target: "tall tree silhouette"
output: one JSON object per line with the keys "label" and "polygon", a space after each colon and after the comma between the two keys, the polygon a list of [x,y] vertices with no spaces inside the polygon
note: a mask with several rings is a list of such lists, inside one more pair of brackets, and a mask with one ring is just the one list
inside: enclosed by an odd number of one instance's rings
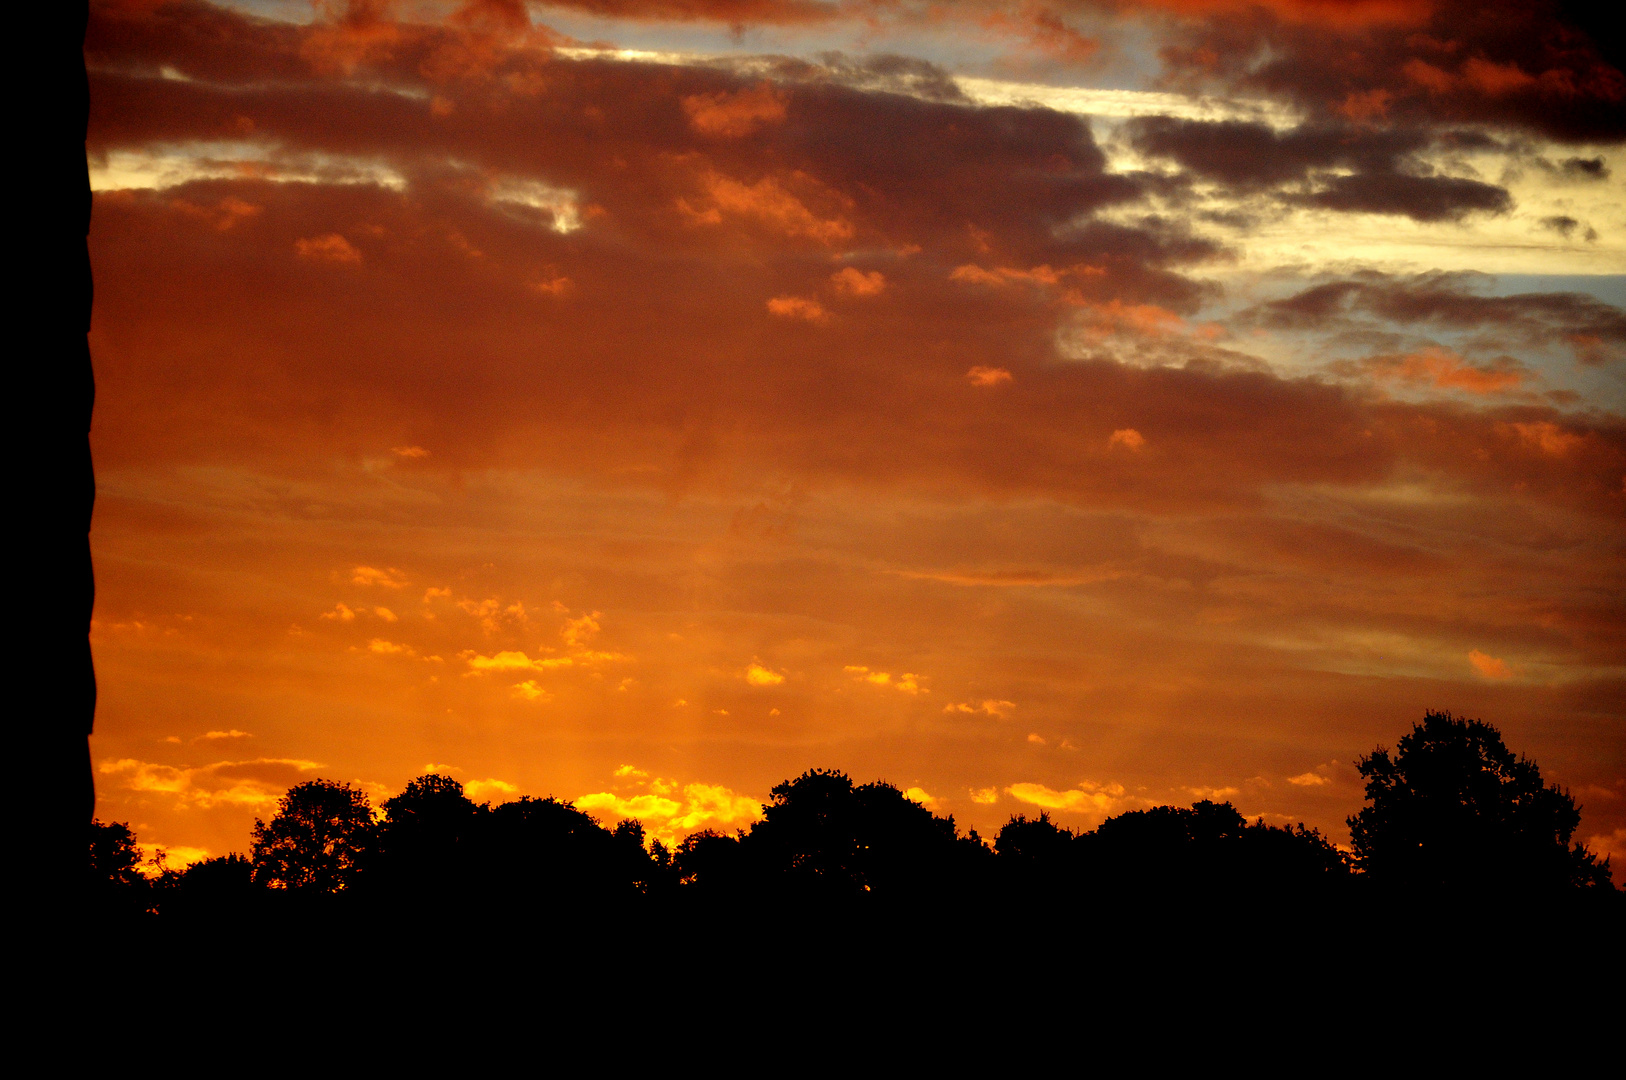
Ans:
{"label": "tall tree silhouette", "polygon": [[1483,722],[1432,711],[1399,742],[1394,754],[1381,747],[1357,762],[1366,784],[1367,807],[1348,819],[1357,863],[1373,882],[1413,888],[1492,891],[1504,893],[1556,892],[1576,888],[1612,888],[1608,865],[1571,840],[1580,820],[1580,808],[1564,789],[1543,782],[1536,763],[1509,750],[1496,728]]}
{"label": "tall tree silhouette", "polygon": [[372,811],[365,793],[345,783],[319,779],[292,786],[280,801],[277,812],[269,823],[256,819],[253,831],[252,859],[256,881],[268,887],[332,893],[351,885],[370,841],[373,826]]}
{"label": "tall tree silhouette", "polygon": [[146,910],[149,904],[150,884],[138,869],[142,861],[142,855],[134,833],[126,823],[93,821],[87,827],[88,849],[88,898],[96,911],[108,914],[129,914]]}

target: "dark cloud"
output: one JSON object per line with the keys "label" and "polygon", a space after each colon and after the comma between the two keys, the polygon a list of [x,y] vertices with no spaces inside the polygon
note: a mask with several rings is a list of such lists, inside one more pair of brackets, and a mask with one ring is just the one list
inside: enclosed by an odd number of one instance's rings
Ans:
{"label": "dark cloud", "polygon": [[[1141,152],[1175,161],[1196,176],[1244,191],[1299,187],[1282,193],[1287,201],[1334,210],[1399,215],[1422,221],[1454,220],[1474,211],[1500,213],[1512,206],[1506,189],[1475,180],[1431,175],[1415,156],[1435,142],[1428,133],[1413,129],[1370,130],[1344,125],[1316,124],[1279,132],[1263,124],[1243,122],[1206,122],[1151,116],[1129,124],[1130,137]],[[1332,169],[1354,172],[1332,174]]]}
{"label": "dark cloud", "polygon": [[1361,277],[1325,283],[1264,306],[1256,313],[1266,324],[1289,328],[1323,324],[1358,311],[1405,325],[1432,324],[1453,329],[1486,329],[1537,342],[1588,340],[1610,346],[1626,346],[1626,311],[1583,293],[1519,293],[1508,296],[1488,296],[1476,290],[1482,279],[1471,273],[1426,273],[1412,277],[1392,277],[1378,273],[1364,273]]}
{"label": "dark cloud", "polygon": [[1437,273],[1406,277],[1369,273],[1353,278],[1323,283],[1245,314],[1244,318],[1283,328],[1326,328],[1359,313],[1394,323],[1486,332],[1536,347],[1566,346],[1584,362],[1600,363],[1626,350],[1626,311],[1581,293],[1528,293],[1494,297],[1475,290],[1482,280],[1478,275]]}
{"label": "dark cloud", "polygon": [[1566,175],[1588,179],[1606,180],[1612,173],[1602,157],[1586,159],[1576,157],[1567,159],[1561,165],[1562,170]]}
{"label": "dark cloud", "polygon": [[1177,40],[1162,50],[1172,78],[1196,84],[1220,82],[1288,97],[1321,118],[1430,125],[1471,124],[1517,129],[1568,142],[1617,142],[1626,137],[1626,83],[1616,42],[1620,36],[1582,8],[1550,2],[1443,0],[1366,19],[1344,18],[1342,5],[1263,5],[1247,9],[1192,4],[1187,17],[1167,24]]}
{"label": "dark cloud", "polygon": [[1558,233],[1567,239],[1572,236],[1581,223],[1575,218],[1565,215],[1557,215],[1543,218],[1539,221],[1542,227]]}
{"label": "dark cloud", "polygon": [[1456,220],[1471,212],[1503,213],[1512,207],[1512,201],[1506,189],[1470,179],[1388,173],[1330,177],[1318,190],[1305,194],[1289,194],[1288,200],[1306,205],[1347,212],[1361,212],[1405,216],[1423,222]]}

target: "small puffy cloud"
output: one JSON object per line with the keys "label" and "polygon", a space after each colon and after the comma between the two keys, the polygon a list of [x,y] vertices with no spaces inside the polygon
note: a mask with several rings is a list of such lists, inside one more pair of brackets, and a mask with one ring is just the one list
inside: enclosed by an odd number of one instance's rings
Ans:
{"label": "small puffy cloud", "polygon": [[1301,787],[1317,787],[1331,784],[1331,779],[1313,771],[1286,778],[1289,784]]}
{"label": "small puffy cloud", "polygon": [[766,82],[757,87],[732,93],[725,92],[691,95],[682,98],[682,107],[694,132],[711,138],[732,139],[747,136],[762,126],[781,122],[786,116],[785,97]]}
{"label": "small puffy cloud", "polygon": [[482,673],[524,671],[545,671],[572,666],[574,662],[570,657],[544,657],[532,659],[524,651],[504,650],[490,656],[469,652],[461,655],[473,673]]}
{"label": "small puffy cloud", "polygon": [[982,387],[991,387],[1012,381],[1013,377],[1011,371],[1001,368],[978,365],[972,367],[967,371],[966,378],[973,386]]}
{"label": "small puffy cloud", "polygon": [[561,637],[567,646],[574,648],[583,648],[602,628],[598,620],[603,614],[597,610],[572,619],[567,619],[561,631]]}
{"label": "small puffy cloud", "polygon": [[341,602],[336,604],[332,611],[322,613],[319,617],[322,619],[348,622],[356,619],[356,612]]}
{"label": "small puffy cloud", "polygon": [[422,600],[427,603],[436,598],[450,598],[453,591],[449,588],[430,587],[426,591]]}
{"label": "small puffy cloud", "polygon": [[929,810],[936,809],[938,801],[921,787],[916,786],[905,789],[903,793],[906,798],[921,805]]}
{"label": "small puffy cloud", "polygon": [[392,447],[391,452],[397,456],[406,459],[420,459],[429,457],[431,452],[421,446],[412,445]]}
{"label": "small puffy cloud", "polygon": [[813,323],[825,323],[829,317],[825,308],[815,299],[786,295],[769,299],[766,303],[767,311],[778,317],[801,320]]}
{"label": "small puffy cloud", "polygon": [[956,703],[945,706],[944,713],[952,713],[971,714],[984,713],[999,719],[1005,719],[1016,707],[1016,703],[1006,700],[986,699],[979,703]]}
{"label": "small puffy cloud", "polygon": [[382,569],[368,566],[356,566],[352,572],[351,583],[362,586],[378,586],[393,589],[403,589],[408,583],[402,572],[395,568]]}
{"label": "small puffy cloud", "polygon": [[911,695],[931,692],[919,683],[927,676],[904,672],[896,676],[889,672],[873,670],[864,665],[846,665],[843,670],[856,680],[883,687],[890,687]]}
{"label": "small puffy cloud", "polygon": [[1500,680],[1510,678],[1513,673],[1506,661],[1500,658],[1496,658],[1477,649],[1469,651],[1468,659],[1474,670],[1483,678],[1494,680]]}
{"label": "small puffy cloud", "polygon": [[551,276],[544,278],[539,278],[529,283],[529,288],[533,291],[543,295],[556,297],[563,296],[571,292],[575,285],[571,278],[564,276]]}
{"label": "small puffy cloud", "polygon": [[359,264],[362,260],[362,254],[345,238],[335,232],[316,237],[299,239],[295,246],[299,256],[308,260],[341,264]]}
{"label": "small puffy cloud", "polygon": [[378,655],[397,655],[411,658],[418,655],[413,647],[406,644],[375,638],[368,643],[368,651]]}
{"label": "small puffy cloud", "polygon": [[392,623],[398,621],[398,617],[389,609],[381,606],[373,607],[373,614],[384,621]]}
{"label": "small puffy cloud", "polygon": [[1145,446],[1146,440],[1136,429],[1116,429],[1108,439],[1108,448],[1121,447],[1131,451],[1139,451]]}
{"label": "small puffy cloud", "polygon": [[785,682],[786,676],[764,666],[754,659],[743,677],[749,685],[762,687],[779,685]]}
{"label": "small puffy cloud", "polygon": [[831,275],[832,285],[838,292],[857,297],[870,297],[878,295],[886,288],[887,283],[883,274],[878,271],[865,272],[849,266],[842,269]]}
{"label": "small puffy cloud", "polygon": [[646,778],[650,775],[647,772],[629,764],[620,766],[614,771],[613,775],[617,778],[637,777],[642,778]]}
{"label": "small puffy cloud", "polygon": [[1030,744],[1041,745],[1046,745],[1047,741],[1040,735],[1036,733],[1031,733],[1027,736],[1027,740]]}
{"label": "small puffy cloud", "polygon": [[464,793],[473,801],[479,802],[510,799],[518,794],[519,788],[515,785],[499,779],[490,778],[471,780],[464,784]]}
{"label": "small puffy cloud", "polygon": [[534,680],[527,680],[510,687],[514,697],[533,702],[544,702],[551,699],[551,695]]}
{"label": "small puffy cloud", "polygon": [[[718,173],[709,171],[700,179],[706,198],[699,208],[682,198],[677,200],[677,209],[695,225],[718,226],[727,218],[743,219],[789,237],[810,239],[823,245],[852,238],[854,231],[852,224],[842,217],[820,218],[800,197],[774,177],[768,176],[749,186]],[[787,180],[815,201],[851,203],[838,193],[824,187],[805,173],[798,173]]]}
{"label": "small puffy cloud", "polygon": [[998,801],[1000,793],[998,787],[988,787],[980,789],[971,789],[970,796],[972,802],[979,805],[993,805]]}
{"label": "small puffy cloud", "polygon": [[252,738],[252,734],[235,729],[227,730],[214,730],[206,732],[201,738],[205,740],[228,740],[248,738]]}

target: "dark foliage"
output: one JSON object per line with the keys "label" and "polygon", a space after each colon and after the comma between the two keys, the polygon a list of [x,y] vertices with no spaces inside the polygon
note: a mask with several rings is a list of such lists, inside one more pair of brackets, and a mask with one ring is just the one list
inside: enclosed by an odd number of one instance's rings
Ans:
{"label": "dark foliage", "polygon": [[1620,897],[1610,884],[1608,866],[1571,841],[1580,810],[1562,790],[1543,783],[1534,763],[1514,756],[1490,726],[1431,712],[1391,753],[1381,748],[1359,762],[1370,805],[1350,819],[1356,854],[1353,860],[1313,828],[1249,822],[1229,802],[1155,807],[1123,813],[1082,834],[1059,826],[1047,814],[1011,816],[991,845],[880,781],[860,785],[838,770],[811,770],[775,786],[761,820],[734,835],[698,831],[670,850],[630,818],[608,828],[568,802],[527,797],[493,807],[471,801],[457,780],[437,773],[416,778],[375,817],[362,791],[320,779],[290,788],[270,822],[256,821],[252,855],[204,860],[179,873],[163,869],[161,855],[143,876],[141,851],[127,825],[94,823],[90,831],[90,878],[104,911],[160,912],[202,922],[281,912],[328,918],[341,911],[380,931],[411,933],[421,926],[583,926],[658,904],[719,920],[716,930],[738,945],[796,924],[839,936],[874,922],[866,913],[905,913],[912,933],[984,908],[1080,918],[1165,934],[1231,933],[1273,911],[1346,912],[1397,887],[1563,897]]}
{"label": "dark foliage", "polygon": [[252,832],[252,859],[256,881],[268,887],[324,893],[336,892],[351,884],[372,838],[373,824],[371,807],[364,793],[344,783],[319,779],[295,785],[284,795],[270,824],[257,819]]}
{"label": "dark foliage", "polygon": [[1348,820],[1358,866],[1374,883],[1403,888],[1508,894],[1548,894],[1576,889],[1613,890],[1608,865],[1571,840],[1580,820],[1580,808],[1563,789],[1544,783],[1536,763],[1509,750],[1494,726],[1432,711],[1400,741],[1393,755],[1381,747],[1357,763],[1366,783],[1367,806]]}
{"label": "dark foliage", "polygon": [[105,823],[94,819],[88,826],[88,845],[89,853],[87,881],[89,897],[93,910],[129,914],[147,910],[151,901],[149,884],[138,868],[143,860],[134,833],[126,823]]}

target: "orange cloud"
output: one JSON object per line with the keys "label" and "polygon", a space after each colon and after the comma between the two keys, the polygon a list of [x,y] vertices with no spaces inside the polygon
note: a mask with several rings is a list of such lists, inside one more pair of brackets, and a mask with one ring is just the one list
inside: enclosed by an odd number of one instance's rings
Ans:
{"label": "orange cloud", "polygon": [[1011,372],[1003,368],[992,367],[977,365],[967,371],[966,378],[973,386],[982,387],[991,387],[1012,381],[1013,377]]}
{"label": "orange cloud", "polygon": [[1315,772],[1307,772],[1287,778],[1289,784],[1300,787],[1316,787],[1331,784],[1331,779]]}
{"label": "orange cloud", "polygon": [[1147,440],[1135,429],[1127,428],[1114,430],[1108,440],[1108,448],[1120,446],[1131,451],[1138,451],[1144,448]]}
{"label": "orange cloud", "polygon": [[887,283],[883,274],[879,271],[863,272],[854,267],[848,266],[831,275],[831,282],[837,291],[857,297],[870,297],[878,295],[884,291]]}
{"label": "orange cloud", "polygon": [[829,316],[827,311],[817,300],[789,295],[771,298],[766,303],[766,308],[771,314],[784,318],[796,319],[814,323],[822,323],[828,321]]}
{"label": "orange cloud", "polygon": [[343,264],[359,264],[362,260],[362,255],[347,239],[335,232],[311,238],[302,238],[297,241],[295,247],[300,257],[316,261],[322,261]]}
{"label": "orange cloud", "polygon": [[690,95],[682,98],[682,107],[693,129],[702,135],[714,138],[732,139],[745,137],[764,125],[783,121],[786,114],[786,97],[767,82],[751,89],[732,93],[724,92]]}
{"label": "orange cloud", "polygon": [[[700,178],[706,201],[698,208],[682,197],[677,200],[678,209],[697,224],[716,225],[731,217],[755,223],[787,237],[809,239],[825,245],[854,236],[854,226],[842,216],[821,218],[776,178],[770,175],[748,185],[708,169]],[[792,178],[801,186],[814,192],[827,201],[840,201],[838,196],[805,174],[795,174]]]}
{"label": "orange cloud", "polygon": [[1565,430],[1549,420],[1532,422],[1516,422],[1497,425],[1501,430],[1514,433],[1522,444],[1552,457],[1563,457],[1584,443],[1585,439],[1581,436]]}
{"label": "orange cloud", "polygon": [[1017,707],[1013,701],[988,699],[975,704],[969,703],[956,703],[945,706],[944,713],[976,714],[980,712],[999,719],[1005,719]]}
{"label": "orange cloud", "polygon": [[1509,369],[1487,369],[1473,366],[1452,350],[1437,347],[1429,347],[1418,352],[1395,357],[1380,357],[1369,362],[1369,369],[1379,377],[1415,384],[1423,384],[1443,389],[1458,389],[1481,395],[1499,393],[1518,387],[1526,378],[1521,371]]}
{"label": "orange cloud", "polygon": [[1469,651],[1468,657],[1470,664],[1479,675],[1487,679],[1498,680],[1510,678],[1513,674],[1508,664],[1502,659],[1491,656],[1477,649]]}

